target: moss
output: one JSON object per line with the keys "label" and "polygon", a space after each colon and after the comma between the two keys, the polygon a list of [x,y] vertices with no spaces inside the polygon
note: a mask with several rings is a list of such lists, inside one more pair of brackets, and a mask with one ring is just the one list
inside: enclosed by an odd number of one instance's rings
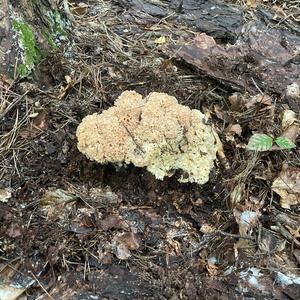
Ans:
{"label": "moss", "polygon": [[54,49],[57,49],[58,47],[55,42],[54,38],[53,37],[47,28],[45,28],[42,33],[45,38],[50,46]]}
{"label": "moss", "polygon": [[54,10],[49,12],[48,18],[50,23],[51,32],[48,31],[48,38],[46,37],[49,43],[49,40],[51,45],[51,40],[57,47],[61,40],[62,41],[63,41],[67,39],[67,32],[65,31],[66,23],[65,21],[57,10]]}
{"label": "moss", "polygon": [[42,32],[43,35],[52,49],[58,49],[61,42],[66,40],[67,38],[67,33],[64,28],[66,27],[66,23],[63,19],[60,14],[57,10],[47,12],[49,24],[48,28],[45,27]]}
{"label": "moss", "polygon": [[64,29],[65,25],[63,19],[62,19],[60,14],[56,9],[53,13],[53,21],[54,25],[53,30],[54,34],[56,34],[57,36],[64,37],[62,36],[66,37],[67,35],[66,31]]}
{"label": "moss", "polygon": [[30,25],[24,22],[14,19],[12,22],[13,29],[18,33],[18,39],[19,45],[23,51],[22,60],[22,64],[19,65],[18,70],[18,75],[22,78],[27,77],[31,73],[35,66],[41,59],[42,56],[40,51],[37,46],[35,37],[32,29]]}

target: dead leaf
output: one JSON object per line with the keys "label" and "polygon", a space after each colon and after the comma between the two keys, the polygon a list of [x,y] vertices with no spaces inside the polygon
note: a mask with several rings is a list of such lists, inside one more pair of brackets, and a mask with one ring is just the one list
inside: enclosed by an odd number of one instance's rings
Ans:
{"label": "dead leaf", "polygon": [[225,117],[224,116],[224,110],[218,105],[214,105],[214,111],[216,115],[219,119],[224,121]]}
{"label": "dead leaf", "polygon": [[[24,273],[19,271],[19,268],[21,264],[20,259],[15,259],[10,265],[6,264],[6,266],[0,265],[0,300],[21,300],[21,297],[19,297],[25,290],[33,285],[36,281],[31,277]],[[36,265],[31,266],[34,270],[38,264],[38,261],[36,261]]]}
{"label": "dead leaf", "polygon": [[232,124],[234,125],[229,125],[227,128],[227,132],[230,133],[237,134],[235,135],[241,136],[242,130],[241,126],[238,124]]}
{"label": "dead leaf", "polygon": [[201,232],[205,234],[210,234],[216,232],[216,228],[209,224],[205,223],[201,226],[200,231]]}
{"label": "dead leaf", "polygon": [[218,276],[220,272],[219,267],[217,265],[217,258],[213,256],[207,259],[207,263],[206,268],[208,272],[209,276]]}
{"label": "dead leaf", "polygon": [[232,95],[228,97],[228,99],[231,105],[231,109],[234,111],[241,111],[241,110],[243,106],[243,101],[241,99],[242,95],[239,93],[236,93],[232,94]]}
{"label": "dead leaf", "polygon": [[299,249],[295,249],[293,252],[293,254],[297,261],[298,265],[300,265],[300,250]]}
{"label": "dead leaf", "polygon": [[256,8],[257,6],[256,0],[247,0],[247,5],[251,8]]}
{"label": "dead leaf", "polygon": [[79,234],[83,234],[87,233],[92,232],[95,226],[95,225],[91,216],[91,214],[83,214],[78,211],[77,212],[78,215],[70,222],[69,229],[71,231]]}
{"label": "dead leaf", "polygon": [[253,229],[258,222],[260,215],[260,213],[259,212],[247,210],[241,211],[240,210],[235,208],[233,211],[236,221],[239,226],[239,234],[243,237],[248,237],[251,233],[252,227]]}
{"label": "dead leaf", "polygon": [[61,203],[65,203],[76,200],[78,197],[72,193],[63,189],[49,188],[45,193],[41,199],[41,202],[40,202],[42,206],[53,205],[59,204]]}
{"label": "dead leaf", "polygon": [[161,64],[161,69],[166,72],[175,72],[176,74],[177,70],[177,67],[174,65],[173,64],[171,59],[165,59],[161,62],[160,66]]}
{"label": "dead leaf", "polygon": [[241,182],[237,184],[236,185],[230,194],[230,200],[231,204],[233,207],[238,204],[238,203],[242,201],[245,189],[245,184],[242,182]]}
{"label": "dead leaf", "polygon": [[249,100],[244,103],[245,107],[248,109],[255,105],[256,104],[261,104],[269,106],[273,105],[272,104],[272,98],[270,96],[262,94],[257,94],[259,95],[252,96]]}
{"label": "dead leaf", "polygon": [[52,220],[59,219],[63,219],[64,215],[67,209],[68,211],[73,206],[73,202],[77,200],[78,198],[77,196],[72,193],[71,192],[60,189],[53,188],[49,188],[42,197],[40,201],[40,205],[42,206],[41,210],[47,215],[47,218]]}
{"label": "dead leaf", "polygon": [[35,92],[39,91],[38,86],[35,84],[27,82],[21,82],[19,85],[20,88],[22,93],[28,93]]}
{"label": "dead leaf", "polygon": [[297,138],[300,133],[300,128],[295,112],[291,110],[285,110],[282,116],[282,124],[281,124],[283,131],[281,135],[282,136],[288,138],[291,142],[295,143],[295,142]]}
{"label": "dead leaf", "polygon": [[113,228],[125,229],[128,228],[128,225],[124,222],[120,216],[116,215],[109,215],[104,219],[99,221],[99,225],[102,230],[107,231]]}
{"label": "dead leaf", "polygon": [[286,138],[293,143],[295,143],[297,138],[298,137],[300,132],[300,128],[299,126],[295,124],[296,125],[292,125],[284,130],[281,135],[281,136]]}
{"label": "dead leaf", "polygon": [[116,253],[115,253],[118,259],[125,260],[126,260],[131,257],[131,253],[130,251],[126,246],[122,244],[118,244],[116,248]]}
{"label": "dead leaf", "polygon": [[241,126],[238,124],[232,124],[228,126],[225,131],[226,133],[226,140],[229,141],[234,141],[234,136],[236,135],[241,136],[242,130]]}
{"label": "dead leaf", "polygon": [[263,228],[261,232],[261,237],[258,243],[259,248],[263,253],[272,254],[270,253],[280,252],[284,250],[286,245],[286,240],[282,239],[281,239],[271,231],[264,228]]}
{"label": "dead leaf", "polygon": [[282,121],[281,125],[283,129],[284,130],[291,126],[292,125],[297,121],[296,113],[294,111],[290,110],[285,110],[283,113],[282,117]]}
{"label": "dead leaf", "polygon": [[251,237],[252,231],[258,223],[261,213],[257,211],[252,211],[247,208],[234,208],[233,211],[234,216],[238,225],[239,225],[239,235],[242,237],[234,245],[235,249],[248,247],[249,243],[250,240],[247,238]]}
{"label": "dead leaf", "polygon": [[147,220],[150,224],[149,225],[151,226],[160,224],[162,222],[162,218],[154,209],[150,208],[151,209],[139,209],[138,211],[140,214],[142,216],[147,219]]}
{"label": "dead leaf", "polygon": [[65,86],[61,86],[60,89],[60,94],[57,96],[58,100],[62,100],[66,95],[69,90],[79,82],[79,80],[75,81],[71,76],[67,75],[66,74],[65,78],[67,85]]}
{"label": "dead leaf", "polygon": [[86,14],[87,10],[89,7],[90,6],[85,3],[80,2],[80,3],[76,4],[78,3],[71,3],[71,7],[70,10],[74,15],[81,16],[85,14]]}
{"label": "dead leaf", "polygon": [[10,85],[11,87],[13,83],[13,80],[7,76],[3,74],[0,74],[0,88],[4,88],[9,89]]}
{"label": "dead leaf", "polygon": [[18,237],[22,235],[21,226],[18,224],[12,223],[8,229],[7,228],[6,233],[9,237],[14,238]]}
{"label": "dead leaf", "polygon": [[128,259],[131,255],[130,250],[136,250],[141,246],[141,242],[137,234],[136,234],[132,232],[128,232],[121,235],[114,236],[114,240],[116,244],[116,253],[115,253],[118,258],[124,260]]}
{"label": "dead leaf", "polygon": [[181,251],[181,245],[178,241],[174,239],[169,238],[167,239],[168,245],[168,254],[169,252],[174,253],[178,256],[180,256],[182,254]]}
{"label": "dead leaf", "polygon": [[284,208],[285,208],[289,209],[291,205],[296,205],[300,203],[300,168],[284,167],[277,178],[273,181],[272,188],[273,191],[277,193],[281,197],[280,201],[280,205]]}
{"label": "dead leaf", "polygon": [[89,197],[99,205],[103,205],[108,206],[117,204],[121,202],[122,200],[116,193],[112,192],[110,188],[108,187],[104,188],[91,188],[89,191]]}
{"label": "dead leaf", "polygon": [[261,104],[267,106],[272,106],[272,99],[270,96],[263,94],[259,94],[252,96],[248,94],[235,93],[230,96],[229,97],[228,99],[231,105],[232,110],[238,111],[242,111],[246,109],[248,109],[258,104]]}
{"label": "dead leaf", "polygon": [[34,138],[36,137],[48,128],[48,113],[46,110],[42,110],[36,115],[32,115],[33,120],[23,129],[21,129],[20,134],[21,137],[25,139],[30,138]]}

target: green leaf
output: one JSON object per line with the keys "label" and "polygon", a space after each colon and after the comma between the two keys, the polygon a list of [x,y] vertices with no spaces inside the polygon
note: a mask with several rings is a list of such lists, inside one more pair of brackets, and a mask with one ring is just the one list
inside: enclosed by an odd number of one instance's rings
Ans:
{"label": "green leaf", "polygon": [[296,147],[296,146],[291,140],[284,136],[279,136],[281,137],[276,138],[275,143],[282,149],[291,149]]}
{"label": "green leaf", "polygon": [[266,151],[270,149],[272,147],[273,143],[273,139],[269,135],[263,134],[254,134],[250,139],[246,148],[249,150],[262,151]]}

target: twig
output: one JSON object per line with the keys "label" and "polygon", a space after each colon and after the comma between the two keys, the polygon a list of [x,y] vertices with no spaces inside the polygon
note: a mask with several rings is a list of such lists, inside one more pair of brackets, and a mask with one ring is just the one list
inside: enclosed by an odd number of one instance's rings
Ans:
{"label": "twig", "polygon": [[42,289],[48,296],[51,300],[55,300],[44,287],[32,271],[30,271],[31,274],[37,282]]}
{"label": "twig", "polygon": [[15,106],[26,96],[28,92],[25,93],[15,100],[9,104],[6,108],[3,113],[0,114],[0,120],[3,119],[4,116]]}
{"label": "twig", "polygon": [[222,231],[218,230],[220,231],[216,231],[215,233],[222,235],[231,237],[236,238],[251,240],[255,240],[255,238],[250,236],[242,236],[237,234],[233,234]]}
{"label": "twig", "polygon": [[145,152],[141,147],[136,141],[133,135],[132,134],[123,122],[121,121],[122,124],[126,130],[128,134],[132,139],[133,141],[139,149],[140,150],[145,154]]}

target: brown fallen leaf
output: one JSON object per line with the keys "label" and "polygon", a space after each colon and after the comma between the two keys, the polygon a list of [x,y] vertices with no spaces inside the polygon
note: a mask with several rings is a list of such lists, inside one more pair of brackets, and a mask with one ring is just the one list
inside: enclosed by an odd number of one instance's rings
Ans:
{"label": "brown fallen leaf", "polygon": [[267,106],[271,106],[272,104],[272,98],[270,96],[263,94],[260,94],[250,97],[250,99],[244,103],[245,107],[248,109],[256,104],[262,104]]}
{"label": "brown fallen leaf", "polygon": [[234,111],[242,111],[244,102],[242,98],[243,97],[241,93],[235,92],[237,93],[234,93],[228,97],[229,103],[230,101],[231,109]]}
{"label": "brown fallen leaf", "polygon": [[286,244],[286,240],[284,239],[279,238],[273,231],[263,228],[262,228],[261,232],[261,236],[258,242],[258,246],[260,250],[264,253],[268,253],[269,254],[283,251],[285,248]]}
{"label": "brown fallen leaf", "polygon": [[78,200],[78,196],[77,196],[72,193],[71,192],[60,189],[53,188],[49,188],[45,193],[40,200],[41,210],[43,212],[44,212],[48,219],[55,220],[63,220],[65,215],[66,211],[70,211],[74,205],[74,201]]}
{"label": "brown fallen leaf", "polygon": [[69,230],[72,232],[78,233],[79,234],[83,234],[87,233],[92,232],[95,226],[95,225],[92,218],[89,214],[83,214],[78,211],[78,215],[70,222],[69,226]]}
{"label": "brown fallen leaf", "polygon": [[113,228],[125,229],[128,228],[128,225],[124,222],[120,216],[116,215],[110,215],[108,216],[102,220],[99,221],[99,225],[102,230],[107,231]]}
{"label": "brown fallen leaf", "polygon": [[297,119],[296,114],[294,111],[290,110],[285,110],[282,115],[281,127],[285,130],[291,126],[296,123]]}
{"label": "brown fallen leaf", "polygon": [[300,168],[294,168],[285,166],[282,170],[277,178],[273,182],[272,186],[272,190],[277,193],[281,197],[280,201],[280,205],[284,208],[289,209],[291,205],[296,205],[300,203]]}
{"label": "brown fallen leaf", "polygon": [[117,204],[121,202],[122,200],[118,195],[111,191],[112,190],[108,187],[104,188],[91,188],[89,191],[89,197],[90,197],[92,201],[94,201],[99,205],[112,206]]}
{"label": "brown fallen leaf", "polygon": [[256,0],[247,0],[247,5],[251,8],[256,8],[257,7],[257,3]]}
{"label": "brown fallen leaf", "polygon": [[241,207],[239,209],[234,207],[233,212],[234,216],[238,225],[239,225],[239,234],[241,237],[237,243],[235,245],[235,249],[247,247],[249,243],[249,238],[251,237],[252,231],[257,225],[259,221],[259,218],[261,214],[259,211],[249,210],[249,208],[245,208]]}
{"label": "brown fallen leaf", "polygon": [[48,112],[45,110],[41,110],[37,115],[35,114],[32,115],[33,120],[23,129],[21,129],[20,134],[21,137],[25,139],[30,138],[34,138],[36,137],[48,128]]}
{"label": "brown fallen leaf", "polygon": [[148,209],[139,209],[138,212],[139,212],[141,216],[145,217],[150,224],[150,226],[153,225],[157,225],[161,223],[162,222],[162,218],[154,209],[150,208]]}
{"label": "brown fallen leaf", "polygon": [[[36,282],[33,277],[29,276],[27,272],[21,271],[19,269],[21,262],[20,258],[17,258],[9,264],[0,264],[0,300],[16,300],[27,299],[26,295],[25,297],[20,296],[26,289],[30,287]],[[37,266],[39,266],[39,259],[31,266],[35,271]]]}
{"label": "brown fallen leaf", "polygon": [[234,207],[239,203],[244,200],[245,190],[245,183],[243,182],[238,182],[235,186],[233,190],[231,191],[230,196],[230,202],[232,207]]}
{"label": "brown fallen leaf", "polygon": [[300,133],[300,128],[298,120],[294,111],[290,110],[286,110],[283,112],[281,125],[283,130],[281,136],[288,138],[291,142],[295,143],[295,142],[297,138]]}
{"label": "brown fallen leaf", "polygon": [[242,130],[241,126],[238,124],[231,124],[226,128],[225,133],[226,131],[226,140],[229,141],[234,141],[234,137],[235,135],[240,136],[241,136]]}
{"label": "brown fallen leaf", "polygon": [[70,11],[75,15],[80,16],[85,15],[87,11],[90,6],[88,4],[81,2],[80,3],[72,2],[71,5]]}
{"label": "brown fallen leaf", "polygon": [[214,105],[214,111],[216,115],[219,119],[224,121],[225,119],[224,114],[224,110],[218,105]]}
{"label": "brown fallen leaf", "polygon": [[207,223],[205,223],[201,226],[200,231],[201,232],[205,234],[209,234],[213,233],[217,231],[217,229],[211,225]]}
{"label": "brown fallen leaf", "polygon": [[293,254],[297,261],[298,265],[300,265],[300,250],[298,249],[294,249]]}
{"label": "brown fallen leaf", "polygon": [[214,277],[219,275],[220,271],[221,271],[218,266],[216,257],[212,256],[207,259],[207,263],[206,268],[208,272],[208,274],[210,277]]}
{"label": "brown fallen leaf", "polygon": [[12,223],[8,229],[7,228],[6,233],[9,237],[14,238],[18,237],[22,235],[21,226],[18,224]]}
{"label": "brown fallen leaf", "polygon": [[119,235],[115,236],[113,240],[116,244],[116,253],[115,253],[118,258],[124,260],[128,259],[131,255],[130,250],[136,250],[141,246],[141,242],[140,239],[137,234],[136,234],[132,232],[128,232],[121,235]]}
{"label": "brown fallen leaf", "polygon": [[299,112],[300,108],[300,87],[298,83],[294,82],[286,87],[285,96],[285,100],[286,98],[288,105],[289,103],[289,107],[295,111]]}
{"label": "brown fallen leaf", "polygon": [[58,100],[62,100],[66,95],[70,89],[74,87],[79,81],[80,80],[76,80],[76,82],[71,76],[67,75],[66,74],[65,79],[67,84],[65,85],[67,86],[61,86],[60,88],[60,92],[58,96],[57,97]]}
{"label": "brown fallen leaf", "polygon": [[232,110],[238,111],[242,111],[244,110],[260,104],[266,106],[272,106],[272,99],[270,96],[263,94],[259,94],[252,96],[248,95],[250,94],[233,93],[228,99],[231,105]]}
{"label": "brown fallen leaf", "polygon": [[248,237],[250,233],[251,235],[251,230],[255,227],[258,222],[260,216],[260,212],[247,210],[242,211],[236,208],[233,211],[236,221],[239,226],[239,234],[243,237]]}

